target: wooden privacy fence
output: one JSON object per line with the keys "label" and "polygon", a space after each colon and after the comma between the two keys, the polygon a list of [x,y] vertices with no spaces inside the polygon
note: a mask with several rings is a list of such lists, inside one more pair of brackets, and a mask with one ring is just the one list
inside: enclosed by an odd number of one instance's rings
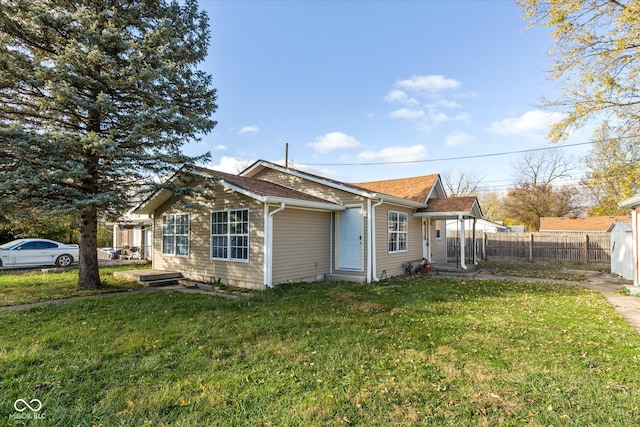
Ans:
{"label": "wooden privacy fence", "polygon": [[[552,233],[487,233],[479,232],[476,236],[476,249],[477,259],[492,260],[562,261],[567,262],[590,263],[610,263],[611,255],[610,233],[606,232]],[[447,234],[447,255],[449,260],[459,261],[460,253],[460,242],[455,232]],[[465,260],[472,260],[473,239],[468,234],[465,238]]]}

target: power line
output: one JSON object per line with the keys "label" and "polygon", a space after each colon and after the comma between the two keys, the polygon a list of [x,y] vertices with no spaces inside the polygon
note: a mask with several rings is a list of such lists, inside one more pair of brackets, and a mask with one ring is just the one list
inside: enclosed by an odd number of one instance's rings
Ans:
{"label": "power line", "polygon": [[578,143],[547,147],[535,148],[531,149],[505,152],[486,154],[444,158],[401,161],[366,162],[340,163],[312,163],[296,162],[296,164],[308,166],[366,166],[383,165],[406,164],[424,163],[433,162],[459,160],[482,158],[524,153],[548,150],[559,148],[579,146],[594,144],[600,142],[609,141],[607,140],[602,140],[600,141],[593,141]]}

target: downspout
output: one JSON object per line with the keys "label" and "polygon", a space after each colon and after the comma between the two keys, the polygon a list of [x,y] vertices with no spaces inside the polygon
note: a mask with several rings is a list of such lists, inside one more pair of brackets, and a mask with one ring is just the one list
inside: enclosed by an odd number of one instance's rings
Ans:
{"label": "downspout", "polygon": [[465,226],[464,219],[462,215],[458,215],[458,219],[460,222],[460,236],[459,234],[460,242],[460,266],[463,270],[467,270],[467,267],[465,263]]}
{"label": "downspout", "polygon": [[371,199],[368,198],[367,201],[367,266],[366,283],[371,283],[372,273],[371,269],[372,267],[372,244],[371,240],[372,234],[372,223],[371,219],[372,215],[371,209],[372,211]]}
{"label": "downspout", "polygon": [[376,275],[377,263],[376,259],[375,230],[375,208],[379,206],[385,202],[382,198],[376,204],[372,205],[370,209],[369,220],[370,222],[368,232],[370,241],[369,246],[371,254],[371,269],[368,273],[368,276],[372,274],[372,279],[376,282],[380,280]]}
{"label": "downspout", "polygon": [[[264,262],[265,276],[264,281],[266,287],[272,287],[272,281],[273,253],[272,255],[273,247],[273,216],[285,209],[285,203],[280,203],[280,207],[266,215],[265,232],[265,258]],[[268,211],[269,205],[265,202],[265,211]]]}

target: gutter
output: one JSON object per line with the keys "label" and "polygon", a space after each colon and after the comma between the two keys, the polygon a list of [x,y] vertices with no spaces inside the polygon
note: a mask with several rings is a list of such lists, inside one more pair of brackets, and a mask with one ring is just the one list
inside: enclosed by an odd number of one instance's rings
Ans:
{"label": "gutter", "polygon": [[273,287],[272,281],[273,253],[272,255],[273,247],[273,216],[283,211],[286,206],[284,202],[281,202],[279,208],[271,212],[268,213],[269,205],[265,203],[265,220],[265,246],[264,269],[265,272],[264,283],[266,287]]}

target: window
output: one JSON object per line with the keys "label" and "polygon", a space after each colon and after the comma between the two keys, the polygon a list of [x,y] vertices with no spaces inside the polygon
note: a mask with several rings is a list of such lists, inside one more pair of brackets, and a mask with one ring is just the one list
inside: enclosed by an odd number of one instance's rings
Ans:
{"label": "window", "polygon": [[162,230],[163,240],[162,253],[168,255],[189,256],[189,214],[169,214],[167,215],[163,215],[163,226]]}
{"label": "window", "polygon": [[249,260],[249,209],[237,209],[235,210],[217,211],[211,213],[211,258],[225,260]]}
{"label": "window", "polygon": [[388,249],[390,253],[406,251],[407,250],[408,228],[408,214],[399,212],[390,211],[388,215]]}
{"label": "window", "polygon": [[435,234],[436,239],[440,239],[441,237],[442,221],[440,220],[436,220],[435,223],[435,230],[436,236]]}
{"label": "window", "polygon": [[47,249],[56,248],[59,246],[56,244],[51,242],[41,241],[30,241],[32,242],[27,242],[18,247],[17,249],[24,250],[40,250]]}

